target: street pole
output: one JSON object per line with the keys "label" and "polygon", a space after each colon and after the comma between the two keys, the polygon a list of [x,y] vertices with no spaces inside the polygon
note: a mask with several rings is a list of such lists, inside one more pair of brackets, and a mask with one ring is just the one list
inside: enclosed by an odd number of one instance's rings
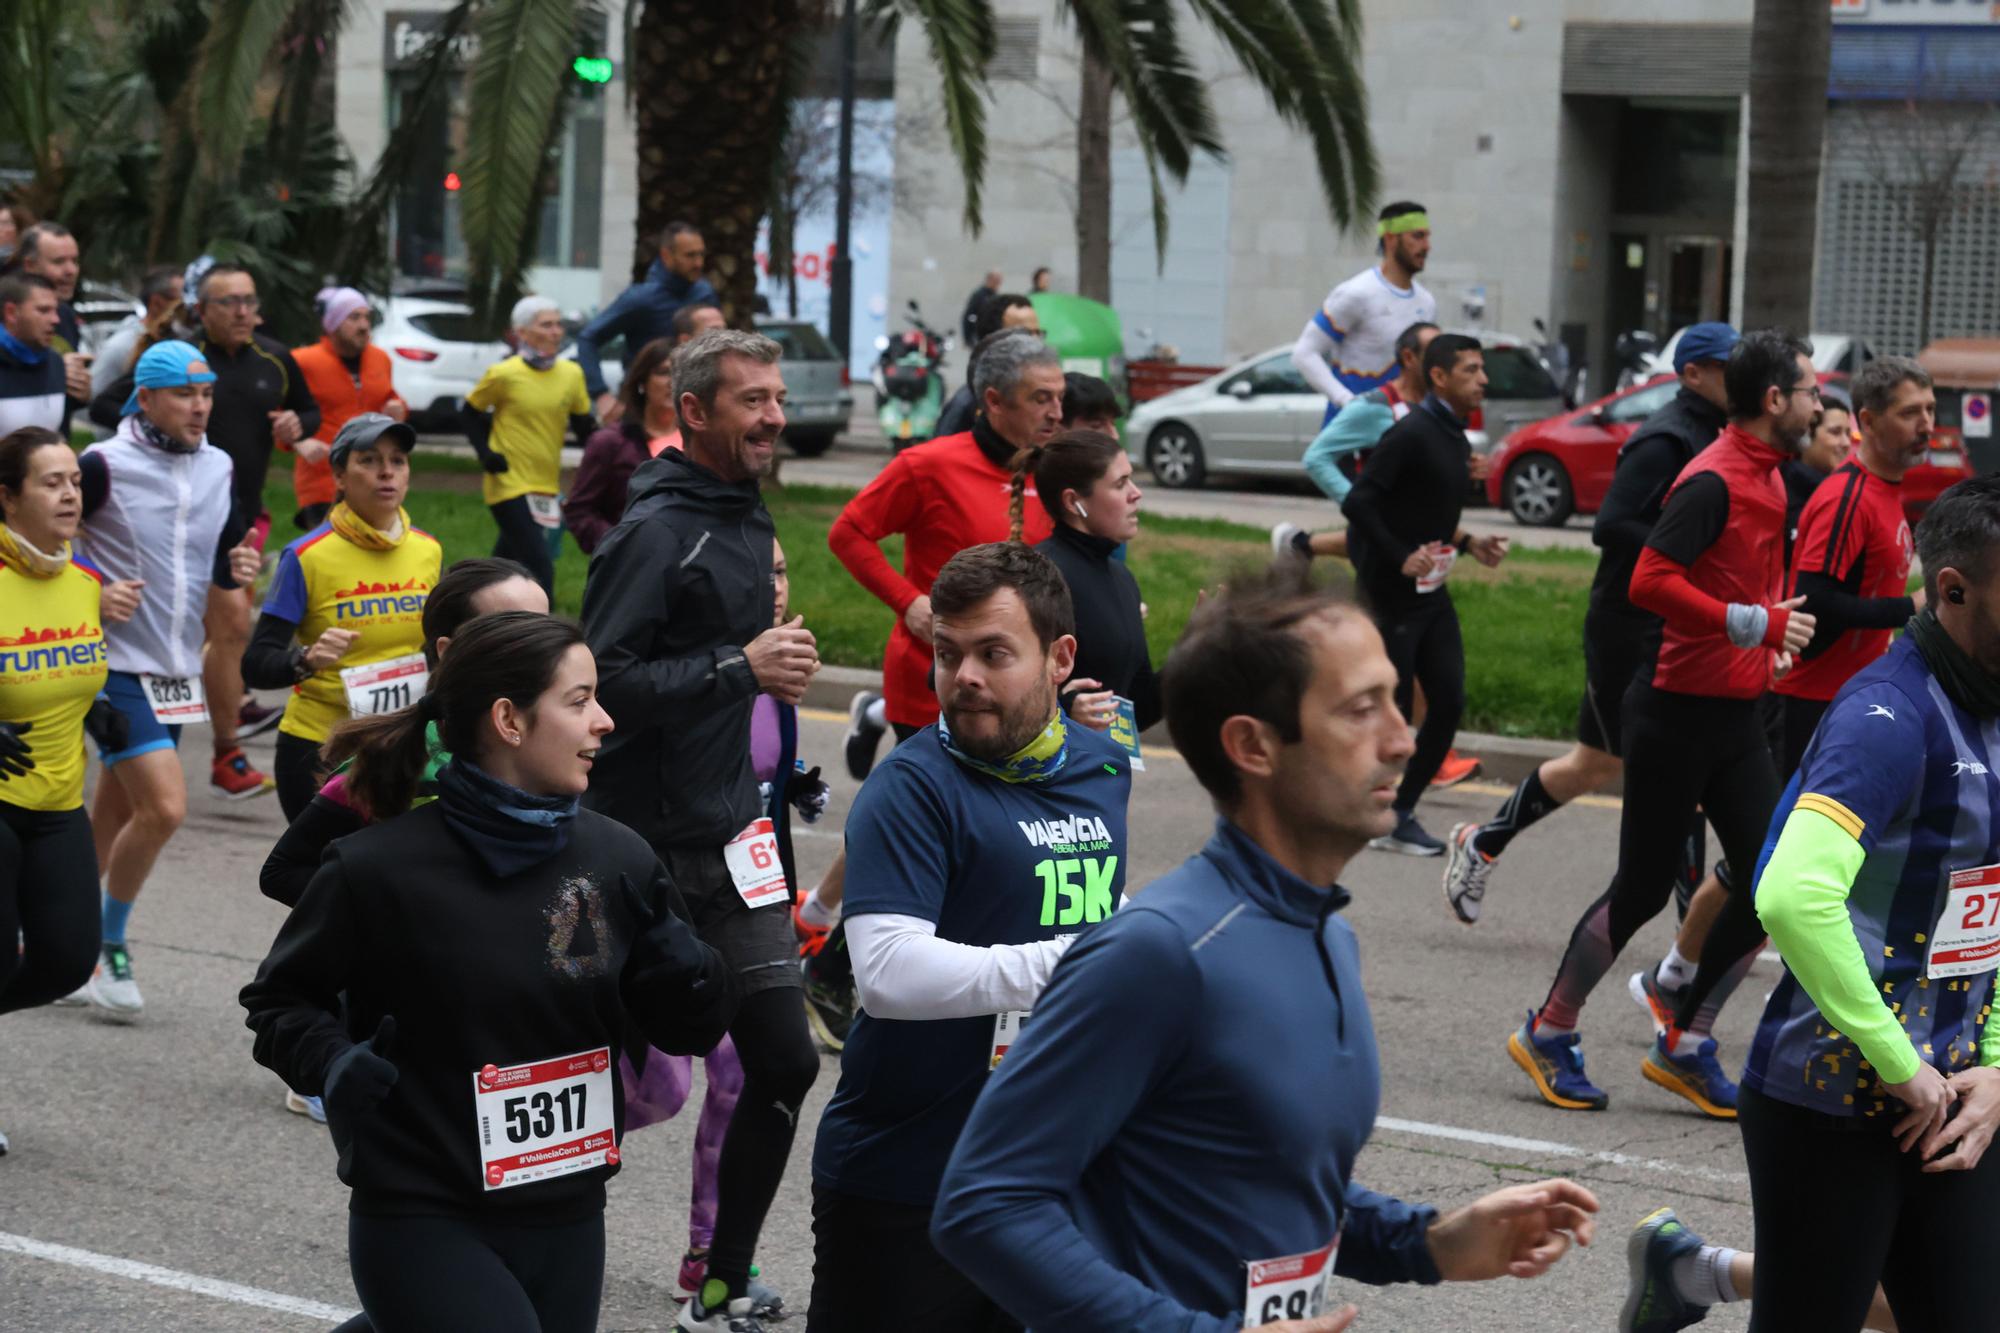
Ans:
{"label": "street pole", "polygon": [[852,263],[850,255],[851,216],[853,203],[852,172],[856,61],[856,0],[845,0],[840,37],[840,116],[838,149],[835,252],[830,268],[830,288],[829,335],[845,367],[849,361],[852,311]]}

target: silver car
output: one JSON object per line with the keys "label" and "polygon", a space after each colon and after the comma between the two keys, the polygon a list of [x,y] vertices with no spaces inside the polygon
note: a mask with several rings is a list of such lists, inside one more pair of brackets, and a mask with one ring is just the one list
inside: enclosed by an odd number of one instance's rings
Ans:
{"label": "silver car", "polygon": [[[1127,419],[1125,437],[1136,465],[1144,464],[1158,484],[1175,489],[1201,486],[1212,472],[1304,477],[1303,454],[1325,422],[1327,401],[1308,386],[1290,358],[1290,343],[1233,366],[1205,380],[1138,405]],[[1515,428],[1566,410],[1567,404],[1531,342],[1485,331],[1471,331],[1483,341],[1489,383],[1485,405],[1471,435],[1474,449],[1483,453]]]}
{"label": "silver car", "polygon": [[802,321],[758,319],[757,330],[780,344],[782,351],[782,368],[787,398],[785,409],[787,423],[782,439],[800,456],[814,457],[826,452],[838,434],[847,430],[853,409],[848,372],[837,351],[815,325]]}

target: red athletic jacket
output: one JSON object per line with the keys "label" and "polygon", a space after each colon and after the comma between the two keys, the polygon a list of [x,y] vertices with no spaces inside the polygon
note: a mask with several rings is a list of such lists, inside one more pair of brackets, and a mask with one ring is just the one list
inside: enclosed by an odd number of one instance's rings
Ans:
{"label": "red athletic jacket", "polygon": [[[1649,683],[1666,691],[1719,698],[1752,699],[1769,687],[1774,648],[1781,644],[1788,613],[1774,607],[1783,598],[1786,497],[1775,469],[1785,456],[1732,423],[1684,468],[1670,489],[1660,518],[1639,557],[1630,585],[1631,602],[1665,621]],[[1727,636],[1726,618],[1730,603],[1770,607],[1763,647],[1739,649]]]}
{"label": "red athletic jacket", "polygon": [[[940,712],[929,679],[933,650],[909,632],[901,614],[919,596],[928,594],[936,574],[950,557],[970,546],[1008,539],[1011,472],[991,460],[968,431],[909,448],[901,453],[845,506],[829,531],[829,547],[857,580],[898,616],[889,638],[884,666],[885,711],[890,722],[919,727],[935,722]],[[1024,505],[1024,540],[1031,544],[1051,536],[1053,524],[1029,480]],[[904,535],[903,571],[896,571],[878,545],[892,533]]]}
{"label": "red athletic jacket", "polygon": [[1801,512],[1794,549],[1790,593],[1808,597],[1804,609],[1816,616],[1815,635],[1793,670],[1775,684],[1776,693],[1829,702],[1850,677],[1887,651],[1893,632],[1914,615],[1914,603],[1905,591],[1913,557],[1913,538],[1903,510],[1901,483],[1886,481],[1851,458],[1821,482]]}
{"label": "red athletic jacket", "polygon": [[[293,350],[292,356],[321,412],[321,424],[313,438],[331,444],[343,424],[362,412],[382,412],[389,400],[401,401],[395,391],[388,353],[372,344],[363,348],[358,375],[349,371],[327,335],[318,344]],[[300,508],[334,501],[336,489],[326,458],[310,461],[295,455],[293,483]]]}

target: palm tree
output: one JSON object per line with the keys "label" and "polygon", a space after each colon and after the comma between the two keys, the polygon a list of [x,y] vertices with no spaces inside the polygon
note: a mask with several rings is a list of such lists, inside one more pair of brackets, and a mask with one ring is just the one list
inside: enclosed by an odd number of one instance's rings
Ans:
{"label": "palm tree", "polygon": [[1817,214],[1830,59],[1831,11],[1828,6],[1773,0],[1756,0],[1752,21],[1749,101],[1747,235],[1742,319],[1744,328],[1781,327],[1804,333],[1810,324]]}

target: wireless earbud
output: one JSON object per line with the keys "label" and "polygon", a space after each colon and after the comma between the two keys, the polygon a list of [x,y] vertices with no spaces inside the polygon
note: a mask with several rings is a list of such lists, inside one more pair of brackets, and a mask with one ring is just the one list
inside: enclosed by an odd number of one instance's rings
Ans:
{"label": "wireless earbud", "polygon": [[1072,501],[1072,507],[1079,517],[1087,519],[1087,513],[1080,501]]}
{"label": "wireless earbud", "polygon": [[1963,588],[1953,588],[1948,590],[1946,596],[1948,601],[1955,604],[1963,604],[1965,600]]}

